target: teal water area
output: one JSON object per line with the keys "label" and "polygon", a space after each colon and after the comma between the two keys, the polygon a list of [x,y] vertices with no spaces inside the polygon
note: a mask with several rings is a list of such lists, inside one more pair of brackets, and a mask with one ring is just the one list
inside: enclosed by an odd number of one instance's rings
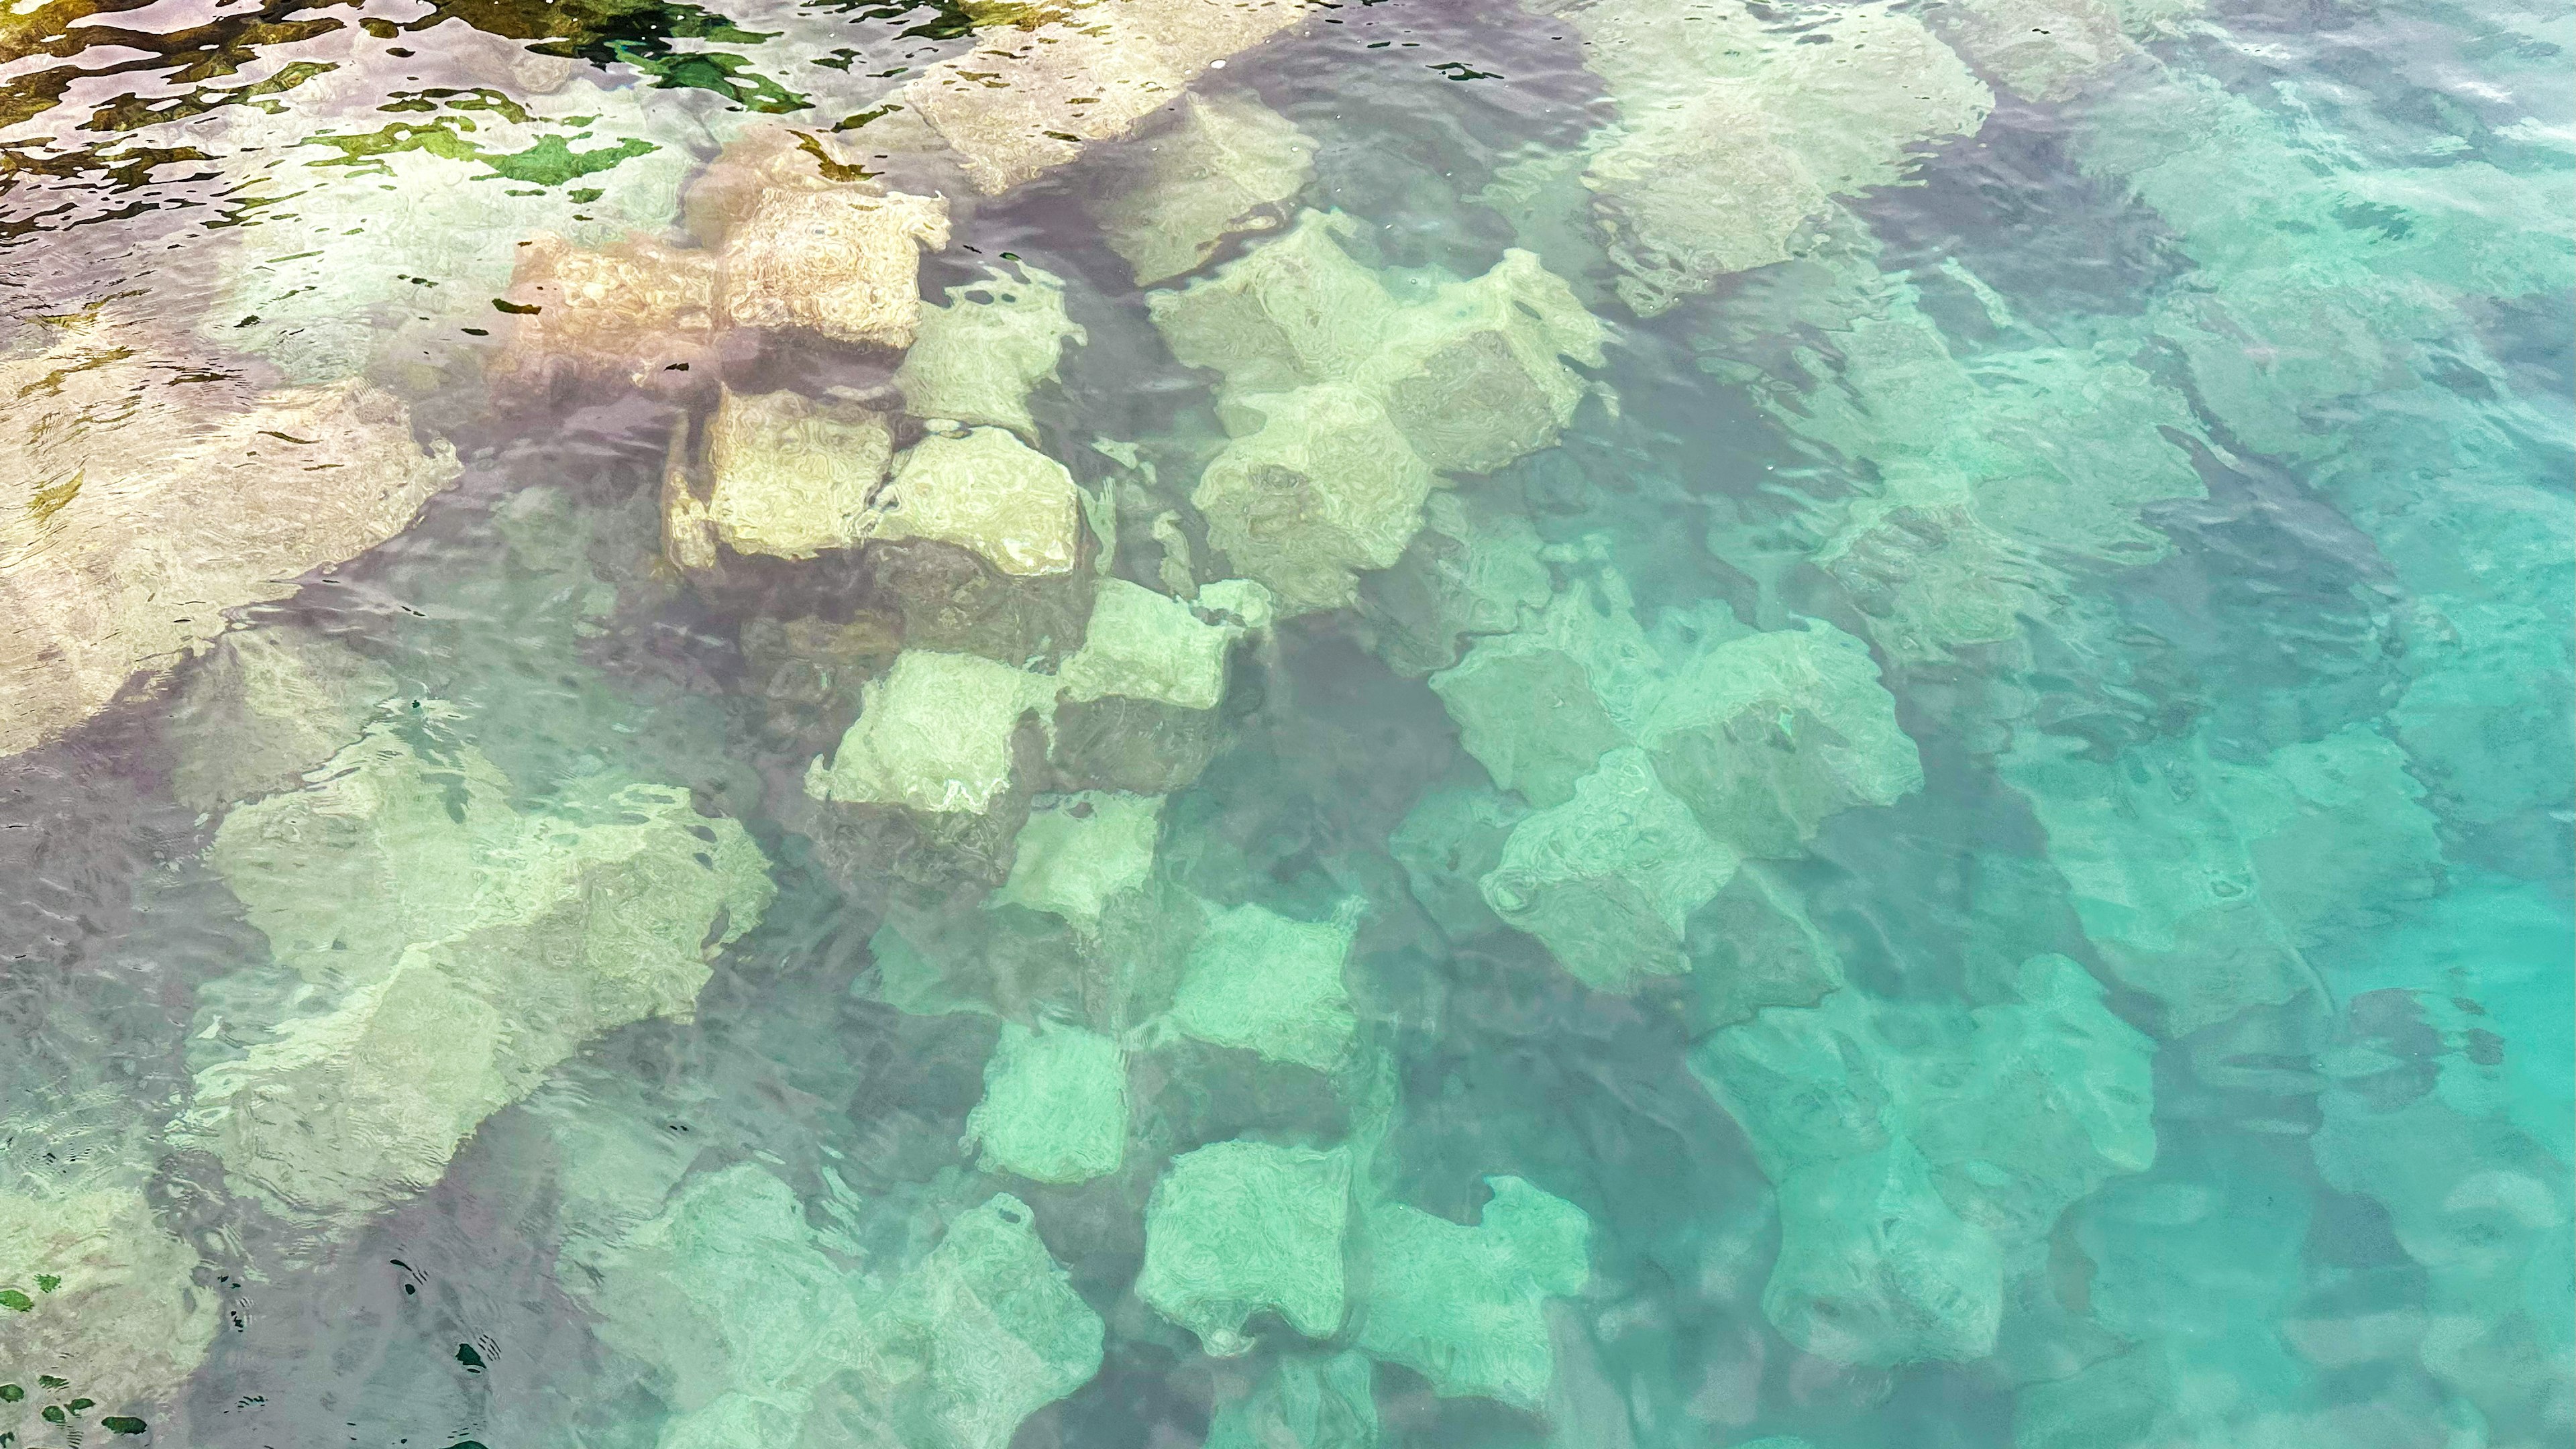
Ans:
{"label": "teal water area", "polygon": [[29,3],[0,24],[0,1265],[0,1445],[550,1449],[2537,1449],[2576,1436],[2576,82],[2564,5],[1987,0],[1885,5],[1696,0],[1116,0],[949,4]]}

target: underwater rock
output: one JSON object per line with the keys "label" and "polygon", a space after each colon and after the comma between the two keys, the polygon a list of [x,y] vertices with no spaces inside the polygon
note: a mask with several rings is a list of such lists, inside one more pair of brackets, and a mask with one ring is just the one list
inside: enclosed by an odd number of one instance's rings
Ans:
{"label": "underwater rock", "polygon": [[1121,183],[1089,206],[1111,248],[1130,263],[1137,286],[1150,286],[1198,268],[1228,236],[1280,226],[1289,203],[1313,180],[1316,143],[1252,95],[1232,92],[1208,95],[1193,91],[1177,102],[1178,122],[1138,141],[1138,154]]}
{"label": "underwater rock", "polygon": [[739,554],[809,560],[822,550],[853,547],[869,535],[876,522],[869,505],[892,456],[892,436],[884,416],[838,399],[815,400],[790,391],[744,395],[723,387],[716,410],[707,423],[705,447],[710,488],[705,504],[687,510],[691,518],[703,517],[723,543]]}
{"label": "underwater rock", "polygon": [[1353,1350],[1330,1356],[1284,1355],[1246,1396],[1217,1404],[1203,1449],[1377,1449],[1380,1425],[1372,1388],[1374,1366],[1367,1356]]}
{"label": "underwater rock", "polygon": [[1056,681],[975,656],[909,649],[899,656],[889,674],[864,686],[860,716],[844,736],[828,765],[818,757],[806,771],[805,792],[815,800],[905,806],[918,811],[985,813],[1011,781],[1013,736],[1026,716],[1048,717],[1056,694]]}
{"label": "underwater rock", "polygon": [[2304,951],[2367,925],[2392,903],[2428,894],[2440,854],[2433,822],[2397,748],[2366,725],[2353,725],[2323,740],[2286,746],[2258,765],[2214,759],[2205,735],[2133,746],[2109,762],[2092,760],[2081,741],[2027,734],[1999,767],[2004,780],[2026,797],[2048,835],[2048,857],[2068,882],[2077,916],[2112,973],[2159,1004],[2161,1034],[2179,1036],[2229,1018],[2248,1007],[2284,1002],[2320,985]]}
{"label": "underwater rock", "polygon": [[1786,260],[1799,253],[1798,241],[1817,228],[1834,204],[1794,151],[1776,137],[1751,87],[1721,82],[1672,110],[1654,115],[1598,151],[1584,174],[1609,258],[1622,274],[1614,287],[1621,301],[1640,317],[1657,316],[1687,296],[1707,290],[1721,277]]}
{"label": "underwater rock", "polygon": [[943,1238],[878,1301],[869,1305],[869,1356],[853,1376],[879,1408],[874,1415],[850,1413],[846,1402],[823,1409],[849,1429],[873,1419],[873,1433],[853,1436],[857,1442],[891,1442],[928,1449],[1006,1449],[1023,1422],[1044,1406],[1071,1394],[1093,1378],[1103,1361],[1104,1323],[1078,1293],[1033,1228],[1033,1212],[1016,1197],[998,1195],[950,1220]]}
{"label": "underwater rock", "polygon": [[1607,330],[1534,255],[1514,248],[1490,271],[1473,280],[1407,285],[1404,301],[1342,251],[1337,239],[1357,235],[1356,224],[1340,213],[1308,211],[1289,232],[1182,290],[1150,294],[1148,308],[1177,359],[1225,374],[1224,416],[1233,432],[1239,410],[1261,416],[1271,393],[1337,383],[1375,399],[1415,453],[1437,471],[1488,472],[1553,443],[1590,387],[1565,361],[1601,367]]}
{"label": "underwater rock", "polygon": [[1504,924],[1485,903],[1478,881],[1500,864],[1508,835],[1529,812],[1513,800],[1479,785],[1448,783],[1427,792],[1390,836],[1388,852],[1404,868],[1412,897],[1454,943],[1467,940]]}
{"label": "underwater rock", "polygon": [[1145,1256],[1134,1292],[1165,1317],[1198,1335],[1209,1354],[1232,1357],[1253,1347],[1246,1321],[1263,1310],[1275,1311],[1290,1328],[1309,1338],[1330,1338],[1340,1327],[1345,1313],[1344,1244],[1348,1223],[1351,1164],[1348,1153],[1238,1140],[1214,1143],[1175,1158],[1154,1188],[1147,1210]]}
{"label": "underwater rock", "polygon": [[18,1392],[0,1405],[0,1429],[18,1442],[45,1442],[51,1431],[39,1411],[76,1399],[93,1406],[100,1416],[129,1416],[153,1422],[184,1387],[216,1335],[220,1317],[215,1299],[195,1286],[199,1254],[157,1222],[143,1192],[132,1186],[96,1186],[67,1192],[0,1193],[0,1286],[12,1296],[0,1301],[0,1367]]}
{"label": "underwater rock", "polygon": [[1628,132],[1598,153],[1587,176],[1620,278],[1619,294],[1641,317],[1659,314],[1683,296],[1708,291],[1724,274],[1797,256],[1821,234],[1835,199],[1902,182],[1924,144],[1977,131],[1993,104],[1984,84],[1911,13],[1852,9],[1817,16],[1794,29],[1779,27],[1754,5],[1703,6],[1675,0],[1623,6],[1542,0],[1529,8],[1562,17],[1586,37],[1585,61],[1606,83]]}
{"label": "underwater rock", "polygon": [[[1239,639],[1265,626],[1269,615],[1267,591],[1247,580],[1239,604],[1235,594],[1213,584],[1199,592],[1200,609],[1126,580],[1102,578],[1082,647],[1057,671],[1071,700],[1093,700],[1112,695],[1159,702],[1190,710],[1213,710],[1224,698],[1229,654]],[[1200,610],[1218,615],[1222,623],[1203,620]]]}
{"label": "underwater rock", "polygon": [[935,1245],[876,1280],[846,1271],[822,1251],[794,1193],[763,1167],[744,1162],[683,1183],[663,1212],[608,1252],[594,1297],[603,1341],[657,1368],[662,1395],[676,1411],[658,1442],[662,1449],[809,1442],[895,1443],[920,1449],[1001,1449],[1029,1414],[1087,1382],[1101,1364],[1102,1325],[1034,1234],[1027,1205],[1004,1194],[951,1216]]}
{"label": "underwater rock", "polygon": [[1984,74],[2014,94],[2029,100],[2055,103],[2070,100],[2104,72],[2144,54],[2124,33],[2121,12],[2100,0],[1950,0],[1925,12],[1932,29]]}
{"label": "underwater rock", "polygon": [[0,434],[0,458],[27,489],[28,503],[0,520],[0,613],[12,621],[0,635],[0,758],[29,750],[99,712],[136,677],[153,678],[227,628],[226,610],[295,594],[299,576],[357,555],[399,532],[460,470],[447,444],[425,451],[415,442],[406,408],[391,395],[356,382],[256,394],[231,372],[169,348],[139,327],[91,314],[51,325],[50,346],[0,361],[0,392],[17,399]]}
{"label": "underwater rock", "polygon": [[[2313,1139],[2320,1173],[2336,1189],[2378,1201],[2399,1246],[2425,1276],[2424,1323],[2411,1355],[2428,1373],[2474,1404],[2499,1438],[2554,1439],[2576,1416],[2566,1385],[2576,1361],[2576,1315],[2558,1288],[2570,1280],[2570,1225],[2576,1217],[2568,1186],[2567,1045],[2557,1028],[2569,994],[2560,958],[2569,936],[2563,905],[2536,901],[2537,892],[2472,885],[2368,946],[2380,968],[2335,978],[2346,997],[2344,1033],[2326,1057],[2321,1127]],[[2374,980],[2411,979],[2418,987],[2374,986]]]}
{"label": "underwater rock", "polygon": [[720,268],[723,313],[733,324],[763,328],[802,327],[834,341],[903,348],[913,344],[921,310],[917,281],[920,249],[944,250],[950,234],[946,199],[880,192],[870,183],[844,182],[808,187],[783,187],[764,192],[749,214],[728,227]]}
{"label": "underwater rock", "polygon": [[1396,1202],[1369,1207],[1361,1217],[1373,1271],[1359,1321],[1358,1348],[1380,1361],[1399,1363],[1425,1376],[1438,1396],[1485,1396],[1528,1410],[1543,1406],[1555,1373],[1546,1301],[1580,1293],[1590,1276],[1591,1221],[1580,1209],[1513,1176],[1487,1178],[1492,1194],[1475,1226],[1465,1226]]}
{"label": "underwater rock", "polygon": [[1752,1022],[1712,1033],[1689,1057],[1691,1069],[1744,1128],[1779,1196],[1783,1246],[1763,1298],[1766,1316],[1796,1345],[1846,1363],[1889,1365],[1922,1360],[1972,1361],[1993,1352],[2005,1301],[2005,1275],[2047,1236],[2066,1207],[2114,1176],[2143,1171],[2155,1160],[2150,1040],[2107,1010],[2101,987],[2069,959],[2041,955],[2022,965],[2016,999],[1966,1010],[1934,1002],[1882,1002],[1845,987],[1811,1008],[1766,1007]]}
{"label": "underwater rock", "polygon": [[1456,665],[1468,638],[1514,632],[1533,620],[1551,597],[1551,577],[1538,555],[1542,543],[1526,516],[1499,509],[1463,491],[1441,490],[1430,495],[1424,506],[1424,525],[1394,566],[1360,581],[1359,609],[1369,628],[1369,647],[1399,675],[1418,678]]}
{"label": "underwater rock", "polygon": [[[1077,536],[1074,568],[1061,573],[1034,575],[1007,574],[970,547],[939,540],[887,539],[881,532],[860,552],[868,597],[886,600],[900,612],[903,641],[911,648],[974,654],[1019,668],[1038,670],[1054,667],[1081,647],[1095,602],[1099,544],[1087,531]],[[1054,480],[1031,468],[1020,481],[1045,486]]]}
{"label": "underwater rock", "polygon": [[1893,700],[1862,642],[1817,620],[1801,627],[1744,635],[1704,649],[1664,683],[1638,737],[1665,786],[1688,805],[1705,829],[1750,856],[1779,859],[1800,854],[1826,818],[1857,805],[1887,805],[1923,787],[1917,746],[1897,725]]}
{"label": "underwater rock", "polygon": [[1080,1028],[1041,1021],[1036,1030],[1005,1021],[994,1055],[985,1070],[985,1093],[969,1117],[969,1133],[982,1142],[982,1167],[1049,1183],[1079,1183],[1117,1171],[1124,1153],[1129,1115],[1125,1056],[1114,1040]]}
{"label": "underwater rock", "polygon": [[508,803],[509,783],[474,748],[414,718],[373,726],[303,789],[235,809],[218,829],[207,858],[267,937],[278,962],[337,995],[328,1009],[283,1020],[244,1053],[201,1069],[183,1133],[221,1157],[231,1180],[283,1210],[334,1216],[362,1214],[436,1181],[464,1138],[600,1032],[651,1016],[687,1018],[716,951],[754,927],[775,894],[764,857],[736,821],[699,816],[684,790],[592,779],[523,814]]}
{"label": "underwater rock", "polygon": [[1011,874],[995,899],[1055,915],[1084,932],[1097,934],[1105,911],[1113,900],[1143,888],[1151,878],[1164,798],[1113,791],[1086,791],[1041,801],[1019,833]]}
{"label": "underwater rock", "polygon": [[1394,565],[1421,522],[1421,506],[1436,479],[1399,433],[1376,398],[1347,386],[1327,384],[1259,396],[1241,405],[1260,419],[1256,428],[1232,440],[1205,471],[1190,500],[1208,520],[1209,538],[1243,575],[1268,587],[1289,612],[1345,607],[1356,601],[1356,573]]}
{"label": "underwater rock", "polygon": [[1003,574],[1018,577],[1066,574],[1077,564],[1082,530],[1080,492],[1064,465],[1026,445],[1003,427],[976,427],[957,433],[931,433],[906,452],[896,464],[893,478],[876,501],[875,537],[887,540],[920,539],[954,544],[978,554]]}
{"label": "underwater rock", "polygon": [[1040,384],[1055,381],[1063,343],[1087,343],[1087,333],[1066,314],[1063,279],[1021,262],[1017,281],[1001,268],[990,268],[988,279],[947,289],[948,305],[924,308],[917,336],[893,379],[913,417],[1009,428],[1024,438],[1035,439],[1036,427],[1027,399]]}
{"label": "underwater rock", "polygon": [[189,808],[212,815],[235,803],[294,786],[303,774],[358,739],[368,721],[398,689],[388,669],[319,633],[273,624],[228,630],[188,674],[167,728],[176,754],[172,793]]}
{"label": "underwater rock", "polygon": [[1687,918],[1716,894],[1738,868],[1739,854],[1703,831],[1689,809],[1659,782],[1645,753],[1629,746],[1606,753],[1595,771],[1577,781],[1567,801],[1527,817],[1514,827],[1496,866],[1480,883],[1484,901],[1505,924],[1538,938],[1570,973],[1596,989],[1629,993],[1643,976],[1675,974],[1690,968],[1682,949]]}
{"label": "underwater rock", "polygon": [[611,379],[653,393],[684,394],[702,390],[718,374],[720,319],[717,303],[718,263],[712,253],[677,249],[638,235],[604,250],[584,250],[549,231],[521,243],[506,298],[519,315],[491,375],[498,395],[523,400],[545,396],[557,375]]}
{"label": "underwater rock", "polygon": [[1711,901],[1693,916],[1685,943],[1692,960],[1690,1023],[1695,1034],[1753,1019],[1764,1007],[1810,1007],[1846,983],[1841,955],[1827,934],[1810,919],[1803,900],[1775,865],[1748,859]]}
{"label": "underwater rock", "polygon": [[1462,747],[1489,771],[1498,787],[1516,792],[1543,809],[1570,801],[1576,781],[1593,771],[1607,752],[1629,742],[1663,662],[1634,620],[1624,583],[1583,580],[1555,596],[1528,628],[1477,639],[1454,668],[1432,675],[1429,684],[1460,729]]}
{"label": "underwater rock", "polygon": [[1182,1034],[1211,1044],[1249,1049],[1266,1058],[1331,1072],[1348,1056],[1358,1028],[1343,978],[1343,968],[1359,924],[1359,902],[1353,901],[1327,921],[1304,923],[1252,903],[1215,913],[1189,953],[1187,968],[1171,1007],[1170,1022]]}
{"label": "underwater rock", "polygon": [[1077,158],[1086,143],[1121,137],[1202,72],[1298,23],[1308,13],[1304,0],[1097,0],[1030,29],[987,31],[977,50],[932,66],[900,92],[902,102],[950,148],[976,189],[997,195]]}

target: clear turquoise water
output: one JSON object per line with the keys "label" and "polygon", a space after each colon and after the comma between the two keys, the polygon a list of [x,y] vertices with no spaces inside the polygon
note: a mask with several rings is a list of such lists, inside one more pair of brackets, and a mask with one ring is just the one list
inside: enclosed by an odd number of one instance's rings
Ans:
{"label": "clear turquoise water", "polygon": [[[835,1446],[2370,1446],[2550,1446],[2576,1432],[2570,1053],[2576,855],[2570,17],[2561,8],[2411,4],[2136,9],[1375,2],[1326,8],[1192,81],[1200,96],[1256,101],[1313,144],[1268,215],[1338,211],[1337,263],[1386,301],[1324,304],[1318,337],[1381,305],[1413,321],[1313,374],[1411,409],[1310,470],[1308,501],[1460,437],[1419,524],[1299,609],[1301,525],[1211,486],[1277,399],[1293,277],[1191,340],[1103,229],[1180,109],[991,197],[907,158],[897,87],[940,60],[1027,42],[997,13],[759,3],[725,8],[28,6],[0,20],[9,384],[0,610],[101,652],[85,697],[43,647],[0,654],[0,1159],[0,1411],[22,1445]],[[1062,280],[1069,342],[1021,431],[1086,493],[1072,572],[1033,579],[939,541],[683,558],[663,519],[673,426],[713,428],[714,390],[856,397],[915,447],[889,344],[743,323],[680,376],[512,375],[534,322],[519,242],[547,230],[600,249],[635,231],[694,252],[681,192],[782,124],[951,209],[917,276],[932,301],[1005,259]],[[101,513],[113,478],[156,477],[190,419],[356,378],[457,476],[365,542],[297,562],[271,588],[205,582],[318,508],[207,545],[199,513],[330,494],[297,473],[219,474]],[[1197,598],[1224,672],[1212,706],[1077,685],[1099,579]],[[1535,352],[1408,353],[1404,333],[1518,249],[1556,281],[1478,324]],[[984,737],[1005,763],[983,811],[903,805],[850,760],[917,745],[944,787],[947,745]],[[935,654],[1041,677],[1018,731],[899,673]],[[1159,290],[1241,283],[1312,232],[1239,228]],[[230,380],[165,424],[151,401],[189,369]],[[1269,624],[1209,586],[1249,576],[1283,600]],[[120,540],[193,539],[166,568]],[[927,744],[868,742],[910,708]]]}

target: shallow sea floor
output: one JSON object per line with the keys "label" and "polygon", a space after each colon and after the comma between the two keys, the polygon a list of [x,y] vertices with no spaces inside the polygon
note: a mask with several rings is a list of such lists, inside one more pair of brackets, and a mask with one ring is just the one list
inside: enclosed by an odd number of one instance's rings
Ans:
{"label": "shallow sea floor", "polygon": [[2505,1449],[2575,1436],[2576,964],[2576,19],[2563,4],[1640,0],[1034,0],[1030,3],[26,0],[0,27],[0,1444],[559,1449],[1649,1449]]}

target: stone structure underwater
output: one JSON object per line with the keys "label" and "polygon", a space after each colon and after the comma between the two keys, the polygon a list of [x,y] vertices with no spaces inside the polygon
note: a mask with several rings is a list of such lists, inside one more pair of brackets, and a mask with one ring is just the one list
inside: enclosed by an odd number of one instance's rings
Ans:
{"label": "stone structure underwater", "polygon": [[0,310],[0,888],[0,1445],[401,1443],[471,1449],[1718,1449],[2524,1449],[2576,1436],[2576,373],[2576,21],[2524,1],[1937,0],[1895,5],[1697,0],[1033,0],[178,7],[62,3],[0,18]]}

